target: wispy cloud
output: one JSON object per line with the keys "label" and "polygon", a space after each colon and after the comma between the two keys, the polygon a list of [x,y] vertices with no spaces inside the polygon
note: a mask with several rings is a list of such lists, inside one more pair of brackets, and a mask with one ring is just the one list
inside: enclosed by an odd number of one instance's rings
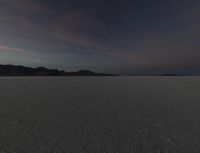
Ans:
{"label": "wispy cloud", "polygon": [[24,54],[29,54],[31,53],[26,50],[21,48],[12,47],[2,44],[0,44],[0,47],[1,51],[4,50],[11,51]]}

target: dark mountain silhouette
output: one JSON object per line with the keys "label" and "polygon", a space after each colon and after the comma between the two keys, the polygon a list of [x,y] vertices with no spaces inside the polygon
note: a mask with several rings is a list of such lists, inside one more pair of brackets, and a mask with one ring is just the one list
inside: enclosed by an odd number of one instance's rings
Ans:
{"label": "dark mountain silhouette", "polygon": [[88,70],[81,70],[77,72],[66,72],[62,70],[54,69],[49,69],[44,67],[40,67],[34,68],[22,66],[10,65],[1,65],[0,63],[0,76],[114,76],[110,74],[96,73],[92,72]]}
{"label": "dark mountain silhouette", "polygon": [[163,76],[180,76],[182,75],[171,73],[165,73],[167,74],[163,74]]}

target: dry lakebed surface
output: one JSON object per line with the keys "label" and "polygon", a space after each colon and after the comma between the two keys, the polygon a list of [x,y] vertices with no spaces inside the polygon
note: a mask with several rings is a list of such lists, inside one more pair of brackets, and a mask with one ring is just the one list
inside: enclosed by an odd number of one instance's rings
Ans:
{"label": "dry lakebed surface", "polygon": [[0,77],[0,153],[200,153],[200,77],[166,77],[161,77]]}

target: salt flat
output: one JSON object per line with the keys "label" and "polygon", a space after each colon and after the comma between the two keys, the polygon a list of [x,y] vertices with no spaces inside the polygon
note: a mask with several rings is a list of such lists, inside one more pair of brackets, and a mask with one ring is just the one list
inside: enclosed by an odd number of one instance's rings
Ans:
{"label": "salt flat", "polygon": [[200,77],[17,77],[0,77],[0,153],[200,153]]}

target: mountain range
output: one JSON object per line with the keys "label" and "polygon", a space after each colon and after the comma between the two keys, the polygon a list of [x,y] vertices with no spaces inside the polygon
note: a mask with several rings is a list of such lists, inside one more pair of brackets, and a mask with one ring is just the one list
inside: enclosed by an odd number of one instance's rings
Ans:
{"label": "mountain range", "polygon": [[42,67],[37,67],[35,68],[22,66],[14,65],[4,65],[0,64],[0,76],[114,76],[111,74],[97,73],[87,70],[82,70],[75,72],[67,72],[62,70],[54,69],[50,69],[40,66]]}

